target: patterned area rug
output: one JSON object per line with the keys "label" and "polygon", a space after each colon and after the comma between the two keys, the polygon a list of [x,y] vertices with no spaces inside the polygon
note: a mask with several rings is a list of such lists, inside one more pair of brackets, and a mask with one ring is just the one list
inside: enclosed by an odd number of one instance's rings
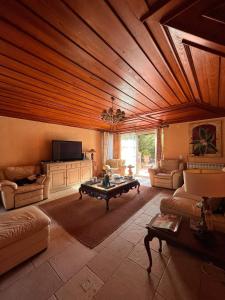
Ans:
{"label": "patterned area rug", "polygon": [[132,190],[125,194],[123,194],[119,197],[110,199],[109,204],[110,209],[106,212],[106,205],[105,200],[100,200],[84,194],[81,200],[78,193],[56,200],[50,202],[39,206],[49,217],[53,219],[59,224],[71,235],[90,248],[94,248],[117,229],[121,225],[143,206],[155,196],[161,192],[161,189],[144,186],[140,186],[140,194],[138,194],[136,189]]}

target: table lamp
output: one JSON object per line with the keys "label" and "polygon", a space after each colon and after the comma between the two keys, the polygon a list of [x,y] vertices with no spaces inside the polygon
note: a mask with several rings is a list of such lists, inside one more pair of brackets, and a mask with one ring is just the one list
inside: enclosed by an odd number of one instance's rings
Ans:
{"label": "table lamp", "polygon": [[225,197],[225,172],[217,173],[195,173],[184,171],[184,188],[186,192],[202,197],[201,210],[201,215],[200,219],[198,232],[196,233],[199,238],[203,240],[207,240],[210,236],[206,222],[205,213],[208,208],[207,200],[210,198],[221,198]]}
{"label": "table lamp", "polygon": [[94,158],[94,153],[97,152],[93,149],[91,149],[87,152],[91,153],[91,160],[95,159]]}

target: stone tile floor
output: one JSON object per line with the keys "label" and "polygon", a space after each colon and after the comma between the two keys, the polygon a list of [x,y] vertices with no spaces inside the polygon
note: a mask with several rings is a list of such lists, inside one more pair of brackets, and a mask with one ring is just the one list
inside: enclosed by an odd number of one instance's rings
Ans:
{"label": "stone tile floor", "polygon": [[143,242],[143,238],[146,233],[145,225],[159,210],[160,199],[166,196],[162,191],[127,221],[110,236],[94,249],[89,249],[72,237],[61,227],[53,221],[51,225],[50,242],[48,249],[0,277],[0,300],[84,300],[88,299],[103,300],[181,300],[204,300],[225,299],[225,275],[223,271],[205,263],[200,259],[184,251],[167,246],[164,242],[162,256],[157,252],[158,242],[155,238],[150,245],[152,249],[153,263],[152,272],[149,277],[146,271],[148,261]]}

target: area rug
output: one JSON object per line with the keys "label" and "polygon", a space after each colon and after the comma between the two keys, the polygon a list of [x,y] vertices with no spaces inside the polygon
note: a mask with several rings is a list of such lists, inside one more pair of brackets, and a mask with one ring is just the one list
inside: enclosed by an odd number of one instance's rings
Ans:
{"label": "area rug", "polygon": [[144,186],[141,186],[139,195],[136,189],[132,190],[125,194],[123,194],[119,197],[110,199],[109,204],[110,210],[106,212],[106,204],[105,200],[96,199],[87,195],[83,195],[83,199],[79,199],[79,195],[78,193],[43,204],[39,206],[49,217],[53,219],[65,229],[69,234],[73,236],[82,243],[90,248],[94,248],[117,229],[121,225],[127,220],[144,205],[148,202],[155,196],[160,193],[160,189]]}

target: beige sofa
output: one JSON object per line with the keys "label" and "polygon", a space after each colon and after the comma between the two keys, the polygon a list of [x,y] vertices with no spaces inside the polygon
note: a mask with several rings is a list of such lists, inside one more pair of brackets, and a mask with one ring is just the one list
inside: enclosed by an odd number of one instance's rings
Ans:
{"label": "beige sofa", "polygon": [[[185,185],[184,185],[176,190],[171,198],[166,198],[161,200],[160,207],[161,212],[165,214],[173,214],[190,217],[191,218],[200,218],[200,209],[197,205],[197,203],[202,201],[202,197],[192,194],[185,191]],[[206,216],[206,220],[208,227],[214,230],[225,232],[225,215],[221,214],[213,214],[211,210],[216,208],[212,206],[218,205],[216,199],[214,199],[210,202],[209,206],[211,206]],[[198,172],[201,173],[203,172],[195,170],[194,173]],[[212,172],[210,169],[209,173],[211,174]],[[205,169],[204,174],[207,173]],[[216,172],[220,172],[217,169]]]}
{"label": "beige sofa", "polygon": [[41,210],[34,206],[31,206],[23,208],[17,209],[9,212],[5,212],[0,214],[0,275],[6,272],[17,265],[48,247],[50,219]]}
{"label": "beige sofa", "polygon": [[124,177],[126,168],[125,164],[125,160],[119,159],[109,159],[108,161],[107,159],[105,166],[103,166],[104,171],[106,169],[108,169],[104,167],[109,166],[108,170],[110,170],[111,174],[119,174]]}
{"label": "beige sofa", "polygon": [[45,175],[40,175],[36,178],[34,183],[22,185],[23,186],[19,186],[14,182],[34,175],[40,174],[40,166],[27,166],[9,167],[4,170],[1,170],[0,175],[0,189],[2,202],[6,210],[23,206],[43,200],[48,198],[49,190],[49,178]]}
{"label": "beige sofa", "polygon": [[161,187],[172,189],[176,189],[181,186],[183,182],[183,178],[182,173],[184,166],[183,162],[180,161],[175,159],[165,159],[159,161],[159,167],[157,168],[149,168],[148,170],[150,178],[150,182],[152,186]]}

